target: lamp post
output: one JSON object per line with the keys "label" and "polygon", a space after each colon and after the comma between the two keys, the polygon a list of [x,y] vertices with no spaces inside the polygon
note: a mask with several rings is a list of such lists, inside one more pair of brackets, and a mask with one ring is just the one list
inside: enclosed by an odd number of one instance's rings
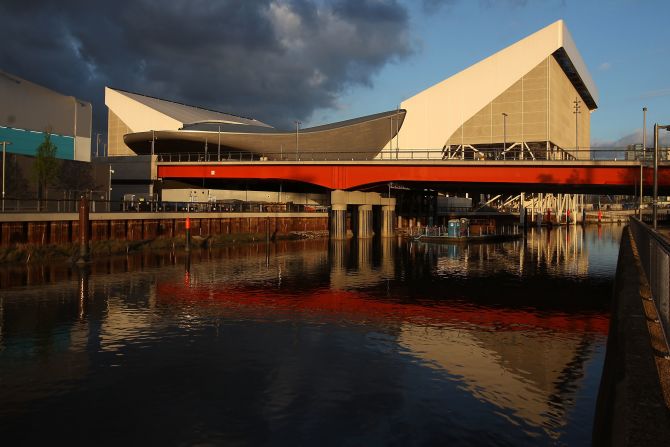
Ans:
{"label": "lamp post", "polygon": [[111,177],[115,172],[112,168],[110,163],[109,167],[109,171],[108,190],[108,202],[107,204],[108,212],[111,211],[111,193],[112,189],[111,184]]}
{"label": "lamp post", "polygon": [[658,158],[659,154],[658,139],[658,133],[659,129],[662,129],[670,131],[670,125],[658,125],[657,122],[654,126],[654,156],[653,197],[653,227],[655,231],[657,228],[657,219],[658,197]]}
{"label": "lamp post", "polygon": [[506,153],[506,121],[508,114],[504,112],[502,113],[503,121],[503,150],[502,155],[503,159],[505,159]]}
{"label": "lamp post", "polygon": [[581,115],[580,107],[581,109],[581,101],[577,98],[575,98],[574,102],[573,100],[574,105],[574,109],[573,113],[575,114],[575,157],[578,158],[579,145],[578,140],[578,118],[580,113]]}
{"label": "lamp post", "polygon": [[96,157],[99,157],[99,148],[100,138],[101,134],[100,133],[96,133]]}
{"label": "lamp post", "polygon": [[74,102],[74,112],[73,133],[73,160],[77,160],[76,146],[77,130],[77,107],[78,103],[77,98],[73,96],[72,98]]}
{"label": "lamp post", "polygon": [[641,221],[642,219],[643,193],[643,164],[646,157],[646,117],[647,107],[643,107],[643,122],[642,145],[642,153],[640,161],[640,186],[639,209],[639,217]]}
{"label": "lamp post", "polygon": [[2,144],[2,212],[6,211],[5,210],[5,182],[6,162],[6,145],[10,144],[11,145],[12,143],[8,141],[1,141],[0,144]]}
{"label": "lamp post", "polygon": [[299,127],[301,123],[302,125],[301,121],[297,120],[293,121],[296,125],[296,161],[298,161],[299,157]]}

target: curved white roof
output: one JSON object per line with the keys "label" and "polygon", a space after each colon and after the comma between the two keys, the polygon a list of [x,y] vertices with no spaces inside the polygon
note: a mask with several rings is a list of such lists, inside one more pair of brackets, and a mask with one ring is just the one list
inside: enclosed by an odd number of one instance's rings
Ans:
{"label": "curved white roof", "polygon": [[177,130],[187,124],[206,121],[228,124],[249,125],[267,127],[271,126],[257,120],[233,115],[192,106],[171,101],[106,87],[105,92],[105,105],[117,116],[134,132],[138,132],[150,130]]}

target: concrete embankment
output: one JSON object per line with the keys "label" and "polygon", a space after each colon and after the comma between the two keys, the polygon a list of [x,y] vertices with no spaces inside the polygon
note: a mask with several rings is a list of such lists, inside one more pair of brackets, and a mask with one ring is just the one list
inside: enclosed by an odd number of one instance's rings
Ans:
{"label": "concrete embankment", "polygon": [[642,446],[646,447],[670,445],[670,411],[663,393],[668,391],[668,372],[670,368],[670,361],[665,359],[654,327],[655,323],[650,319],[651,301],[644,299],[650,297],[648,285],[639,268],[639,261],[630,233],[627,228],[623,233],[619,255],[614,290],[610,330],[594,425],[593,446]]}

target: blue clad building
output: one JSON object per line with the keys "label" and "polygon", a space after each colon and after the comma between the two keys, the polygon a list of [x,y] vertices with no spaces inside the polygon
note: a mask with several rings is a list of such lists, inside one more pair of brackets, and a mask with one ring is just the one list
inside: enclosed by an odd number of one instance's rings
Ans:
{"label": "blue clad building", "polygon": [[57,148],[56,158],[70,160],[91,161],[91,140],[92,108],[91,104],[71,96],[66,96],[0,70],[0,141],[11,142],[5,147],[8,153],[34,156],[38,147],[44,140],[46,131],[51,134],[51,139]]}

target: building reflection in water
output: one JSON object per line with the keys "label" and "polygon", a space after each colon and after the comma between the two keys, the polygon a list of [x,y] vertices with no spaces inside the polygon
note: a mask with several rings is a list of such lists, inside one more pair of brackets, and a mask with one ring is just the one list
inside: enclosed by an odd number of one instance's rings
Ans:
{"label": "building reflection in water", "polygon": [[[478,400],[492,406],[515,425],[540,427],[547,436],[556,439],[567,421],[585,376],[589,361],[602,354],[609,324],[604,296],[591,301],[587,296],[607,290],[607,283],[591,284],[585,281],[604,263],[611,281],[621,227],[531,229],[524,240],[495,244],[452,245],[405,242],[396,239],[335,241],[316,240],[240,245],[196,251],[188,255],[178,252],[140,253],[96,261],[84,270],[61,265],[0,268],[0,364],[11,364],[12,374],[3,379],[0,401],[21,407],[54,391],[65,392],[89,374],[92,366],[122,366],[127,348],[148,349],[224,321],[316,323],[360,327],[386,336],[405,360],[436,372]],[[580,297],[566,303],[560,300],[570,289]],[[353,394],[358,385],[353,382],[339,385]],[[286,360],[276,355],[277,369]],[[305,385],[290,378],[293,388]],[[396,384],[411,378],[396,377]]]}

